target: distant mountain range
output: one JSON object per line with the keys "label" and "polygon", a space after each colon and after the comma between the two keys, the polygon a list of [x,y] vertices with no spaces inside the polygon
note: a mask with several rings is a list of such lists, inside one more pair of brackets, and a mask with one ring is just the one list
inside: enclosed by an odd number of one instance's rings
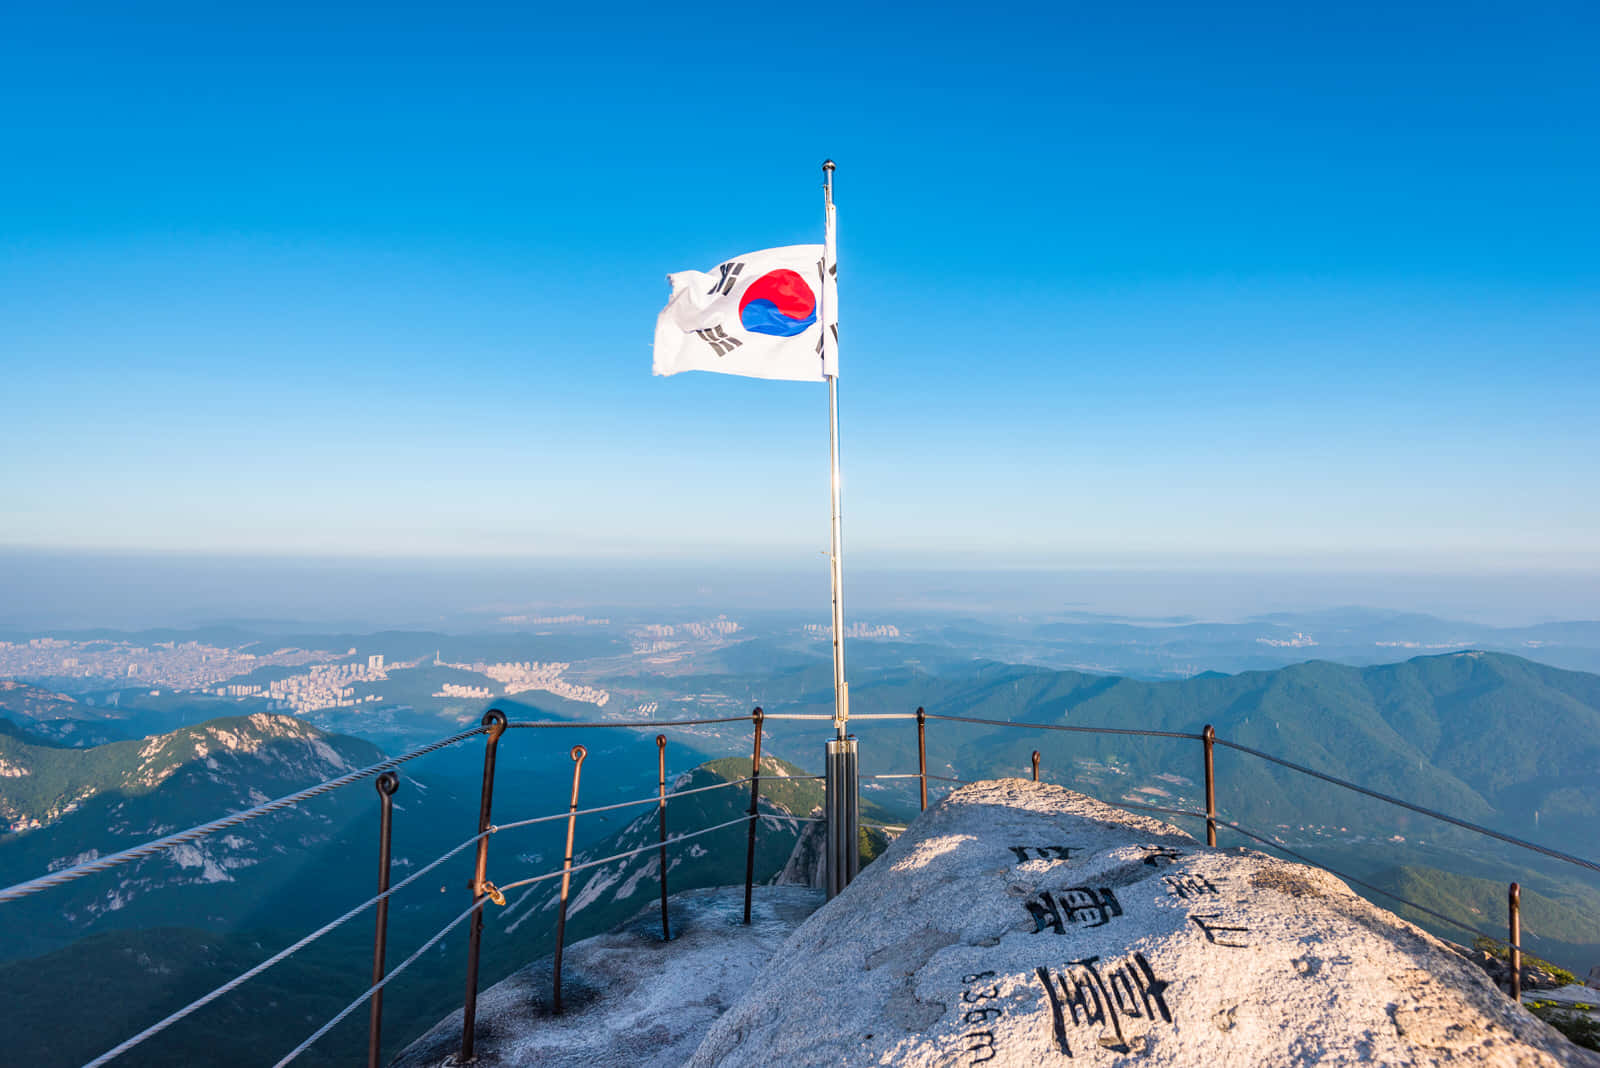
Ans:
{"label": "distant mountain range", "polygon": [[[915,710],[1023,723],[1198,732],[1209,722],[1221,736],[1377,789],[1575,851],[1593,851],[1593,828],[1600,817],[1600,676],[1558,669],[1510,655],[1469,651],[1365,668],[1313,661],[1280,669],[1157,682],[1014,665],[984,664],[963,675],[931,675],[906,666],[858,673],[851,687],[852,710],[859,714]],[[1046,776],[1121,800],[1194,806],[1200,799],[1200,745],[1196,742],[1064,733],[934,721],[928,727],[929,761],[940,773],[967,779],[1024,772],[1032,749],[1040,749]],[[1381,817],[1383,827],[1421,821],[1249,756],[1218,748],[1219,806],[1234,819],[1273,827],[1285,823],[1345,823]],[[871,771],[904,772],[916,768],[915,730],[907,724],[861,722],[861,758]],[[783,710],[824,713],[831,709],[831,677],[824,668],[806,667],[768,680],[769,689],[794,694]],[[773,726],[779,750],[794,756],[800,730],[783,721]]]}
{"label": "distant mountain range", "polygon": [[1234,622],[1076,617],[1045,623],[999,623],[975,620],[909,629],[923,639],[1006,662],[1153,678],[1189,677],[1203,670],[1230,672],[1276,669],[1314,658],[1361,666],[1388,663],[1408,655],[1467,650],[1502,652],[1569,669],[1600,672],[1600,621],[1568,621],[1519,626],[1496,626],[1424,615],[1351,607],[1310,612],[1274,613]]}
{"label": "distant mountain range", "polygon": [[195,803],[215,802],[217,812],[246,807],[271,799],[265,789],[292,783],[316,782],[382,759],[376,747],[356,739],[331,736],[292,716],[257,713],[247,716],[220,719],[140,740],[119,741],[83,749],[36,744],[6,721],[0,721],[0,776],[9,780],[0,795],[0,815],[10,833],[31,830],[57,822],[99,796],[117,798],[104,811],[104,828],[112,833],[144,833],[149,824],[139,802],[181,777],[171,788]]}

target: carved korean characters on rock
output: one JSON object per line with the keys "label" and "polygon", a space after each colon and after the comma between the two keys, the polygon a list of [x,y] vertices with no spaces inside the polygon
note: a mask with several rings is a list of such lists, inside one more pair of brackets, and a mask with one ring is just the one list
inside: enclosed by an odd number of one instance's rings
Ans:
{"label": "carved korean characters on rock", "polygon": [[[1069,1058],[1087,1042],[1119,1054],[1139,1054],[1147,1048],[1150,1029],[1170,1026],[1175,1018],[1166,996],[1171,982],[1161,977],[1143,953],[1134,950],[1123,956],[1088,955],[1042,964],[1033,971],[1048,1008],[1051,1045],[1059,1054]],[[1027,917],[1022,928],[1033,934],[1064,936],[1107,926],[1124,915],[1124,906],[1113,887],[1084,882],[1039,890],[1022,902]],[[964,976],[962,1023],[972,1026],[963,1036],[964,1064],[981,1064],[997,1056],[994,1022],[1006,1014],[998,1004],[973,1011],[971,1001],[998,998],[999,984],[984,985],[997,974],[989,970]],[[1180,870],[1163,873],[1158,884],[1170,898],[1197,905],[1220,894],[1217,886],[1203,874]],[[1221,912],[1195,912],[1187,916],[1209,944],[1230,949],[1246,948],[1246,928],[1224,922]],[[1042,863],[1070,869],[1086,849],[1072,845],[1008,845],[1018,865]],[[1172,868],[1190,853],[1168,845],[1146,845],[1133,862],[1155,868]],[[1142,888],[1153,884],[1136,876],[1131,886]],[[1114,880],[1126,894],[1131,891],[1127,879]]]}

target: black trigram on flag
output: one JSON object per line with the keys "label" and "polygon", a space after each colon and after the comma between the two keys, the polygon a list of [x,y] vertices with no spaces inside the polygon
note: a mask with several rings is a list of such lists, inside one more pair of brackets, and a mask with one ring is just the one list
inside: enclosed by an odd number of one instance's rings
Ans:
{"label": "black trigram on flag", "polygon": [[699,329],[693,331],[710,346],[718,357],[725,356],[743,343],[738,339],[727,335],[722,326],[718,325],[709,328]]}
{"label": "black trigram on flag", "polygon": [[726,263],[719,265],[720,277],[708,291],[708,295],[728,295],[732,290],[744,265],[743,261]]}

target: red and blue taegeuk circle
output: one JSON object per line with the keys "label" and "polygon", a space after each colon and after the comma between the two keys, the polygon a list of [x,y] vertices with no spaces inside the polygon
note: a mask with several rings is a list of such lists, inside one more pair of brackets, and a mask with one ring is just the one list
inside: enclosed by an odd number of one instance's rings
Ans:
{"label": "red and blue taegeuk circle", "polygon": [[817,322],[816,299],[812,290],[799,273],[786,269],[776,269],[754,280],[745,291],[740,302],[740,321],[745,330],[780,337],[793,337]]}

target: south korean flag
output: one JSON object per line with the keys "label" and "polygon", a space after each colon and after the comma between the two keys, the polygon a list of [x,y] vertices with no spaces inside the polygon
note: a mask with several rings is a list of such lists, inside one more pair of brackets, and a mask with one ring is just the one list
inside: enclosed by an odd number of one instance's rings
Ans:
{"label": "south korean flag", "polygon": [[658,317],[655,334],[653,373],[660,376],[698,369],[765,379],[820,381],[836,375],[837,304],[835,272],[823,245],[795,245],[753,252],[727,260],[709,272],[685,271],[668,275],[672,296]]}

